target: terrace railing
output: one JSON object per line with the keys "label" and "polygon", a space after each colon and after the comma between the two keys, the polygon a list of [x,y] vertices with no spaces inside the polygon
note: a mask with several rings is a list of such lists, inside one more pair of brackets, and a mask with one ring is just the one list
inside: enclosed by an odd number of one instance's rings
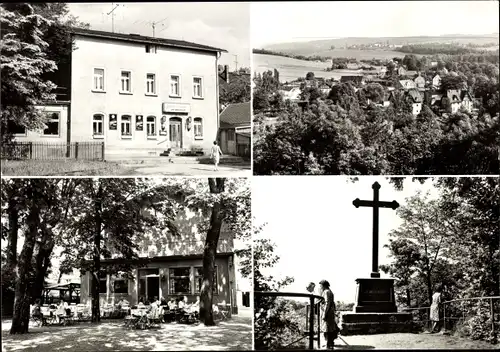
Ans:
{"label": "terrace railing", "polygon": [[[314,347],[314,339],[315,331],[314,327],[315,315],[315,309],[310,309],[310,307],[314,307],[319,306],[319,302],[323,298],[320,296],[312,294],[298,293],[276,292],[261,292],[257,291],[253,293],[256,297],[294,297],[309,298],[309,304],[306,309],[306,328],[308,333],[307,336],[309,340],[308,348],[312,350]],[[320,346],[320,316],[321,315],[317,314],[317,320],[318,334],[317,343],[318,349]],[[305,337],[301,337],[300,339],[293,342],[292,344],[297,342],[303,339]],[[260,307],[255,307],[256,310]],[[315,302],[316,299],[318,302]]]}
{"label": "terrace railing", "polygon": [[[471,308],[471,302],[475,302],[480,301],[484,302],[485,308],[488,307],[491,324],[491,332],[494,337],[499,328],[497,327],[500,323],[500,296],[484,296],[482,297],[476,297],[450,300],[442,302],[442,318],[440,321],[443,325],[443,331],[446,331],[447,328],[452,329],[459,323],[464,321],[471,316],[470,312]],[[430,319],[430,307],[418,307],[416,308],[406,308],[403,310],[410,312],[417,312],[417,319],[430,329],[432,325],[432,321]]]}
{"label": "terrace railing", "polygon": [[105,156],[105,147],[104,142],[23,142],[15,142],[1,145],[1,158],[11,160],[63,160],[67,159],[90,160],[94,160],[103,161]]}

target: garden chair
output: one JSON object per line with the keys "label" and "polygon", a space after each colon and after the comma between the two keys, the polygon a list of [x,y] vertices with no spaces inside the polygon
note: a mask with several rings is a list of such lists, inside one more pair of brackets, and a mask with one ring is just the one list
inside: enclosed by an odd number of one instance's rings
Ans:
{"label": "garden chair", "polygon": [[155,307],[147,314],[148,322],[148,328],[154,326],[159,326],[161,323],[161,316],[163,308],[161,307]]}

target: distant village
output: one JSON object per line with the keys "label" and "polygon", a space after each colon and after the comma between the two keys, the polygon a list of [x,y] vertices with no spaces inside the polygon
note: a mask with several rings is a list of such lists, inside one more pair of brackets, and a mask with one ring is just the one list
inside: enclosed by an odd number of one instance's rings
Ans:
{"label": "distant village", "polygon": [[[397,98],[399,102],[402,97],[411,104],[413,115],[417,115],[421,112],[423,104],[428,105],[436,114],[443,115],[456,113],[462,108],[471,113],[475,112],[473,95],[469,88],[461,89],[443,89],[441,81],[444,76],[456,74],[444,68],[438,69],[438,62],[430,62],[431,69],[425,72],[410,70],[398,60],[388,60],[384,66],[378,68],[361,66],[355,63],[348,63],[346,69],[350,70],[356,74],[342,75],[340,79],[317,77],[311,76],[280,84],[279,92],[283,95],[284,99],[301,104],[301,94],[304,89],[310,87],[316,87],[326,96],[336,84],[351,82],[356,92],[367,85],[373,83],[377,83],[384,87],[384,97],[378,101],[372,101],[368,98],[360,102],[361,106],[366,108],[372,104],[379,107],[389,107]],[[335,66],[335,58],[332,65]]]}

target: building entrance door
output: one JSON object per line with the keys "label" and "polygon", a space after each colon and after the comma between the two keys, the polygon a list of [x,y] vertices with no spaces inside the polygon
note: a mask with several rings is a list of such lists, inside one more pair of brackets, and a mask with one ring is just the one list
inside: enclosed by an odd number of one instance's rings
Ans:
{"label": "building entrance door", "polygon": [[178,148],[182,148],[182,119],[178,117],[172,117],[169,121],[169,135],[170,143],[171,147]]}
{"label": "building entrance door", "polygon": [[159,277],[148,277],[147,280],[147,297],[149,302],[152,303],[155,297],[159,298]]}

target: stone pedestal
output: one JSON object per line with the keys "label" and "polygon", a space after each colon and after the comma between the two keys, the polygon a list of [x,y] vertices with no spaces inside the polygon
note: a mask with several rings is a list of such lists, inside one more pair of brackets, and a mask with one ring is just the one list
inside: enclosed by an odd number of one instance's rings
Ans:
{"label": "stone pedestal", "polygon": [[381,333],[410,333],[412,330],[412,317],[411,313],[399,313],[396,312],[392,313],[343,313],[341,316],[340,323],[341,335],[345,336],[352,335],[383,334]]}
{"label": "stone pedestal", "polygon": [[394,279],[383,279],[373,276],[370,278],[361,278],[356,280],[357,284],[356,304],[352,313],[343,313],[340,321],[341,334],[345,336],[350,335],[357,335],[383,333],[412,332],[412,317],[411,313],[398,313],[395,302],[394,285]]}
{"label": "stone pedestal", "polygon": [[357,284],[357,289],[355,311],[357,313],[388,313],[397,312],[395,301],[394,288],[394,279],[387,279],[375,278],[360,278],[356,280]]}

